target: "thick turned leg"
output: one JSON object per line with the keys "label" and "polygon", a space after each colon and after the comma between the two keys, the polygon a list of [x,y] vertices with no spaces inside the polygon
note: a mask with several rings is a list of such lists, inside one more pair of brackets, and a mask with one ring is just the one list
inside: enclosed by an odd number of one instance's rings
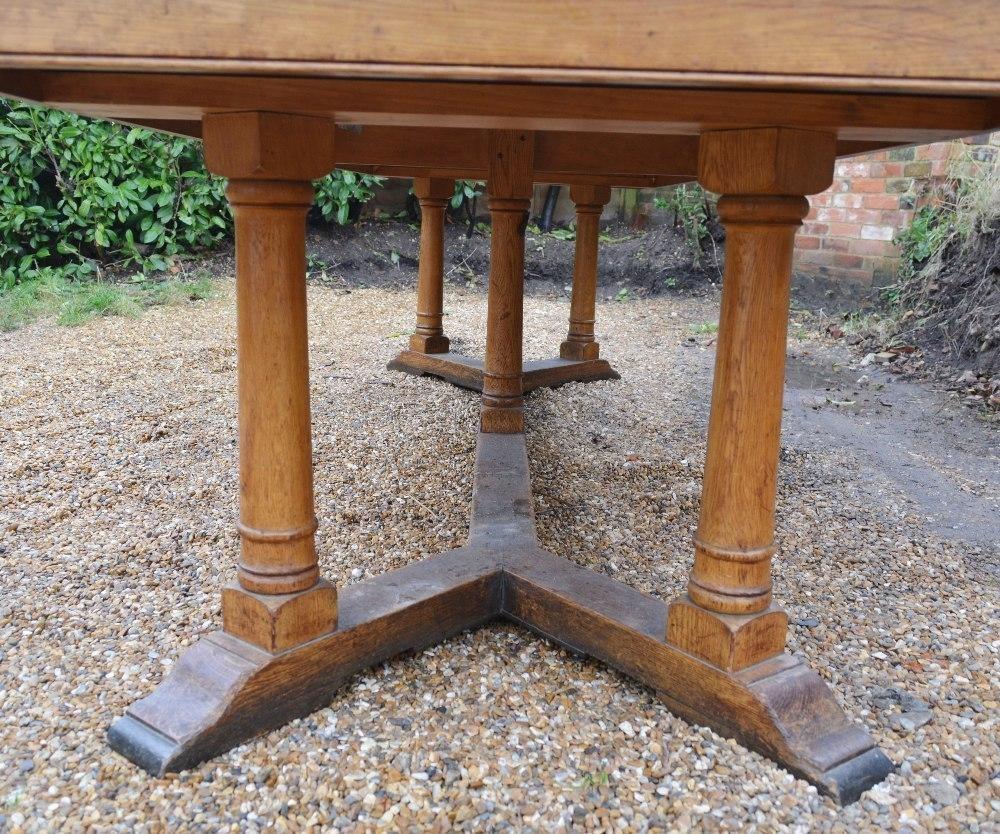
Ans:
{"label": "thick turned leg", "polygon": [[534,145],[533,133],[520,131],[495,131],[490,135],[488,173],[489,204],[491,219],[491,239],[486,348],[483,376],[481,428],[484,433],[519,433],[523,431],[522,353],[524,238],[531,198]]}
{"label": "thick turned leg", "polygon": [[[237,581],[223,590],[223,619],[225,631],[271,651],[283,650],[334,629],[336,622],[336,589],[320,579],[315,549],[305,281],[305,215],[314,198],[310,179],[328,171],[333,157],[327,120],[247,113],[205,118],[206,161],[211,170],[229,177],[228,196],[233,210],[236,236],[240,467],[240,521],[241,551]],[[317,142],[306,150],[297,143],[312,138]]]}
{"label": "thick turned leg", "polygon": [[[240,555],[236,582],[225,587],[222,596],[224,634],[273,655],[335,630],[337,623],[336,587],[320,579],[315,547],[305,288],[305,216],[314,196],[311,181],[333,169],[333,123],[325,119],[253,112],[206,116],[203,130],[208,169],[230,178],[228,193],[235,220],[237,259],[237,316],[240,464]],[[129,734],[137,721],[156,731],[170,710],[188,708],[183,699],[172,705],[171,694],[177,687],[168,680],[154,695],[134,705],[112,733],[113,744],[126,751],[136,747]],[[202,670],[198,674],[211,676],[220,670]],[[176,745],[160,741],[170,751]],[[134,755],[159,756],[148,751]]]}
{"label": "thick turned leg", "polygon": [[417,309],[415,331],[410,338],[410,351],[428,354],[447,353],[449,349],[449,340],[444,334],[442,323],[443,317],[443,281],[444,213],[454,190],[454,181],[449,179],[416,178],[412,184],[421,208],[421,225]]}
{"label": "thick turned leg", "polygon": [[774,553],[774,518],[792,247],[796,229],[809,208],[805,197],[769,195],[726,195],[719,200],[719,215],[727,230],[727,255],[700,518],[694,541],[695,556],[686,599],[673,603],[667,639],[723,668],[737,670],[783,652],[787,626],[786,614],[771,602],[771,560]]}
{"label": "thick turned leg", "polygon": [[[783,657],[788,618],[771,600],[771,561],[774,554],[774,519],[793,236],[809,207],[804,195],[824,190],[831,182],[835,151],[834,137],[826,133],[776,128],[711,132],[701,135],[698,179],[706,189],[722,194],[718,211],[727,231],[727,251],[700,520],[694,540],[695,557],[686,596],[670,604],[666,629],[667,642],[729,674],[752,671]],[[782,718],[814,724],[799,735],[810,750],[811,777],[844,797],[882,778],[891,765],[860,728],[842,728],[843,718],[823,703],[831,697],[807,670],[770,679],[770,698],[780,698]]]}
{"label": "thick turned leg", "polygon": [[569,191],[576,208],[576,234],[574,268],[568,337],[560,346],[560,358],[570,360],[596,360],[599,356],[599,345],[594,335],[600,215],[610,198],[610,188],[573,185]]}
{"label": "thick turned leg", "polygon": [[702,137],[701,168],[704,187],[723,193],[718,210],[727,231],[727,253],[700,519],[694,542],[695,557],[686,597],[671,606],[667,640],[727,670],[741,669],[783,652],[787,623],[786,615],[771,603],[771,561],[774,551],[774,516],[792,251],[795,232],[809,208],[804,195],[825,186],[832,174],[834,143],[828,134],[799,131],[760,130],[708,133]]}
{"label": "thick turned leg", "polygon": [[236,231],[240,468],[240,518],[241,556],[238,566],[238,581],[223,589],[223,629],[270,651],[285,649],[330,630],[336,626],[336,589],[320,579],[314,541],[316,526],[313,499],[305,286],[305,216],[314,194],[310,181],[231,179],[227,192],[233,210]]}

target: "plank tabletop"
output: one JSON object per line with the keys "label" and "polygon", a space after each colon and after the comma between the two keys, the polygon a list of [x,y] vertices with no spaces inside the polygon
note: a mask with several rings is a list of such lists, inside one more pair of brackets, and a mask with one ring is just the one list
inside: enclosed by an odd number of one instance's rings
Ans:
{"label": "plank tabletop", "polygon": [[0,9],[0,64],[45,67],[54,59],[75,67],[145,66],[186,71],[275,72],[317,75],[381,74],[399,78],[489,78],[497,80],[561,80],[615,83],[719,83],[742,87],[784,83],[815,87],[978,93],[1000,91],[997,11],[994,0],[968,0],[960,4],[895,0],[875,4],[862,0],[797,0],[788,3],[759,0],[635,0],[558,2],[457,0],[381,0],[377,3],[339,0],[162,0],[117,0],[113,4],[96,0],[7,0]]}
{"label": "plank tabletop", "polygon": [[797,0],[788,3],[759,0],[576,0],[569,2],[450,0],[381,0],[377,4],[355,0],[116,0],[115,4],[90,0],[6,0],[0,7],[0,93],[80,112],[196,135],[204,113],[229,109],[267,109],[332,116],[339,124],[695,135],[708,128],[783,125],[836,131],[840,141],[871,144],[840,148],[840,153],[982,133],[1000,126],[1000,25],[995,0],[971,0],[957,5],[905,0]]}

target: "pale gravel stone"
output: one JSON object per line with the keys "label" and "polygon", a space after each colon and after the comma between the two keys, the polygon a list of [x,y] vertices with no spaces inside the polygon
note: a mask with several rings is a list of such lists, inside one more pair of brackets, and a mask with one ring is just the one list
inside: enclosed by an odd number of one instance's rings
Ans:
{"label": "pale gravel stone", "polygon": [[[322,710],[182,774],[152,779],[106,748],[103,732],[133,699],[151,690],[187,645],[218,624],[218,589],[235,565],[236,441],[234,320],[231,282],[219,300],[148,312],[139,320],[105,319],[74,330],[43,323],[0,337],[0,752],[0,831],[789,831],[997,831],[1000,818],[1000,641],[997,636],[996,550],[932,534],[892,483],[842,449],[815,450],[786,439],[782,456],[776,597],[802,626],[789,629],[789,651],[804,657],[831,686],[851,717],[867,726],[900,770],[860,803],[842,810],[765,758],[673,716],[646,687],[507,625],[498,624],[360,674]],[[697,517],[714,337],[692,335],[692,325],[718,318],[715,299],[664,298],[598,307],[600,341],[624,379],[532,394],[526,415],[539,527],[546,548],[666,600],[683,589]],[[322,569],[331,580],[351,583],[459,544],[467,531],[477,398],[441,383],[386,372],[383,363],[404,344],[415,302],[412,293],[310,289],[317,508]],[[566,300],[531,299],[526,307],[526,357],[550,355],[565,334]],[[457,347],[482,354],[485,297],[448,287],[446,326]],[[935,719],[912,735],[895,732],[891,717],[929,704]],[[791,349],[824,358],[826,344],[809,336]]]}

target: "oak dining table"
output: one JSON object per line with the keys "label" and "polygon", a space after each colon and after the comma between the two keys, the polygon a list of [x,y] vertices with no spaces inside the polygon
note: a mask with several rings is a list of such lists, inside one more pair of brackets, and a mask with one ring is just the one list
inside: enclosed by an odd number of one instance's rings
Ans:
{"label": "oak dining table", "polygon": [[[325,705],[361,669],[502,617],[615,667],[652,688],[678,716],[713,728],[770,757],[841,802],[851,802],[894,768],[867,731],[845,715],[830,687],[800,658],[785,653],[788,620],[770,576],[775,556],[775,507],[793,240],[812,195],[829,188],[839,156],[976,134],[1000,127],[1000,21],[990,0],[948,5],[929,2],[817,0],[770,4],[752,0],[647,1],[315,0],[61,0],[6,0],[0,7],[0,95],[201,139],[208,170],[227,178],[236,236],[240,502],[237,577],[221,589],[222,627],[188,648],[156,688],[132,705],[109,729],[110,746],[153,774],[184,769]],[[687,587],[668,604],[547,552],[537,542],[524,432],[523,255],[529,202],[534,182],[570,183],[592,216],[610,184],[696,182],[716,194],[727,247],[700,512]],[[470,531],[465,546],[343,588],[320,575],[316,553],[306,320],[305,223],[315,181],[339,167],[414,178],[429,212],[455,176],[486,180],[491,224],[487,328]],[[435,298],[439,256],[431,243],[411,361],[447,356]],[[593,302],[583,289],[565,361],[593,361]]]}

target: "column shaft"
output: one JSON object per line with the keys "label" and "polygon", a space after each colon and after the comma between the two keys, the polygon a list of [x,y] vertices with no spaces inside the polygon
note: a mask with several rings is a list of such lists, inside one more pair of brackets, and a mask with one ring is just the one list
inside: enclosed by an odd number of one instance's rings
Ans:
{"label": "column shaft", "polygon": [[416,324],[415,330],[410,339],[410,350],[423,353],[446,353],[449,349],[449,341],[443,331],[444,235],[444,214],[454,187],[454,180],[426,179],[414,179],[414,188],[421,210],[420,246]]}
{"label": "column shaft", "polygon": [[576,207],[576,233],[574,267],[568,337],[560,346],[560,358],[574,360],[592,360],[599,358],[599,345],[595,340],[595,315],[600,217],[604,206],[610,198],[610,188],[604,187],[573,186],[570,193]]}
{"label": "column shaft", "polygon": [[784,372],[792,250],[795,233],[809,206],[804,197],[722,197],[718,212],[727,232],[727,250],[700,519],[695,538],[695,559],[688,590],[691,599],[707,610],[730,614],[749,614],[767,609],[771,599],[771,558],[774,552],[774,515]]}
{"label": "column shaft", "polygon": [[319,575],[314,543],[313,487],[305,285],[305,216],[314,194],[309,182],[231,181],[227,193],[233,208],[236,232],[240,464],[240,515],[241,555],[238,572],[240,584],[249,591],[272,594],[301,591],[316,583]]}

